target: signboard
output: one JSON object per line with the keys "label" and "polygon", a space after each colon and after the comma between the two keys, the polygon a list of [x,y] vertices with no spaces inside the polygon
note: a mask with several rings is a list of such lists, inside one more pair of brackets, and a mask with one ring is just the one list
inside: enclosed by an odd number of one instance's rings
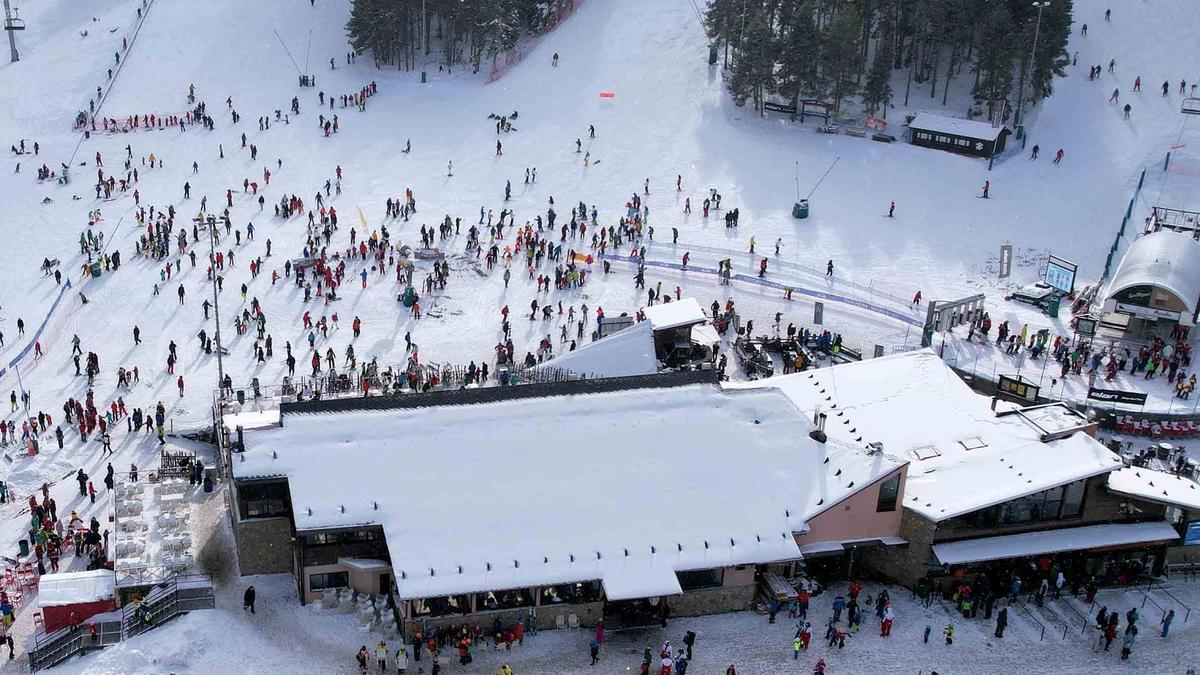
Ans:
{"label": "signboard", "polygon": [[1183,545],[1193,545],[1200,544],[1200,521],[1193,521],[1188,523],[1184,537]]}
{"label": "signboard", "polygon": [[884,356],[884,345],[875,344],[874,347],[873,357],[878,358]]}
{"label": "signboard", "polygon": [[1082,317],[1077,319],[1076,324],[1076,333],[1081,336],[1088,337],[1095,335],[1098,323],[1098,320],[1094,318]]}
{"label": "signboard", "polygon": [[1011,273],[1012,257],[1012,244],[1005,244],[1001,246],[999,261],[999,278],[1004,279],[1009,277]]}
{"label": "signboard", "polygon": [[1072,293],[1077,269],[1077,265],[1050,254],[1044,278],[1046,284],[1068,294]]}
{"label": "signboard", "polygon": [[1018,376],[999,375],[998,384],[998,391],[1013,397],[1030,402],[1036,402],[1038,398],[1040,387],[1025,380]]}
{"label": "signboard", "polygon": [[763,107],[764,111],[782,113],[792,115],[796,114],[797,110],[795,106],[763,101]]}
{"label": "signboard", "polygon": [[1121,290],[1111,296],[1119,302],[1129,304],[1145,306],[1150,306],[1151,298],[1153,287],[1149,285],[1135,285]]}
{"label": "signboard", "polygon": [[1138,392],[1133,392],[1117,390],[1099,389],[1091,386],[1088,391],[1087,398],[1104,402],[1137,405],[1144,405],[1147,398],[1147,394]]}
{"label": "signboard", "polygon": [[816,302],[814,305],[814,324],[818,325],[822,325],[823,321],[823,302]]}
{"label": "signboard", "polygon": [[1181,312],[1166,310],[1161,310],[1138,305],[1134,305],[1118,302],[1115,307],[1115,311],[1119,313],[1131,315],[1143,319],[1154,320],[1165,319],[1178,321],[1181,316]]}

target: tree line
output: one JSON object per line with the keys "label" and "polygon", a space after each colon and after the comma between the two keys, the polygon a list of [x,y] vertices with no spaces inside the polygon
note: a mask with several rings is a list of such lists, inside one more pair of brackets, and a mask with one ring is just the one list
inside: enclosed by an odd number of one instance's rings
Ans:
{"label": "tree line", "polygon": [[558,15],[572,5],[575,0],[352,0],[350,19],[345,27],[351,44],[358,54],[371,54],[377,67],[390,66],[408,70],[434,63],[448,67],[470,67],[477,73],[484,60],[513,48],[523,36],[538,33],[550,26]]}
{"label": "tree line", "polygon": [[[750,101],[758,111],[769,97],[792,104],[808,98],[829,101],[837,112],[847,97],[858,96],[867,114],[886,116],[889,104],[902,98],[905,105],[923,96],[946,103],[951,85],[963,77],[971,77],[975,112],[991,117],[1000,101],[1005,101],[1003,119],[1011,119],[1019,95],[1027,106],[1052,93],[1053,77],[1062,75],[1070,60],[1067,49],[1072,17],[1072,0],[1053,0],[1040,7],[1028,0],[710,0],[705,16],[705,30],[728,71],[727,85],[738,106]],[[893,87],[893,71],[906,71],[904,87]]]}

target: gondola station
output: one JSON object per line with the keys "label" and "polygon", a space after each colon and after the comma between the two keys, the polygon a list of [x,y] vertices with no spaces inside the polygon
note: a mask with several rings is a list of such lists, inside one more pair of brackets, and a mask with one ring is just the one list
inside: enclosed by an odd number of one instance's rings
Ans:
{"label": "gondola station", "polygon": [[910,144],[914,145],[985,158],[991,157],[1004,151],[1007,138],[1010,134],[1010,130],[1002,125],[996,126],[987,121],[968,120],[929,113],[919,113],[909,123]]}

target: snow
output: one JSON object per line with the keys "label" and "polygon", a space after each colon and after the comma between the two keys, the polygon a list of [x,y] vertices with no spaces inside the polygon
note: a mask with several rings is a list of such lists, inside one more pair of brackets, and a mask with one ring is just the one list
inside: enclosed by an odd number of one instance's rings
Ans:
{"label": "snow", "polygon": [[954,565],[1012,558],[1019,558],[1051,553],[1096,549],[1114,546],[1178,541],[1179,535],[1169,523],[1163,521],[1131,524],[1104,524],[989,537],[933,545],[933,552],[941,564]]}
{"label": "snow", "polygon": [[384,560],[372,559],[349,558],[343,557],[338,559],[338,564],[347,567],[364,572],[372,572],[385,571],[390,569],[390,564]]}
{"label": "snow", "polygon": [[[285,416],[282,427],[247,432],[247,451],[233,459],[234,477],[287,476],[298,531],[371,523],[383,525],[400,597],[413,598],[600,579],[618,589],[658,587],[663,570],[689,570],[799,558],[793,533],[803,530],[810,503],[838,488],[823,486],[823,447],[808,439],[809,423],[787,398],[774,391],[724,391],[708,384],[687,387],[527,399],[466,406]],[[429,504],[454,503],[430,520]]]}
{"label": "snow", "polygon": [[[821,410],[828,415],[826,430],[829,437],[868,451],[870,443],[882,442],[884,456],[908,464],[904,506],[936,522],[1087,477],[1106,473],[1121,466],[1120,458],[1082,431],[1061,439],[1043,442],[1041,431],[1014,414],[998,415],[990,409],[990,399],[974,392],[931,350],[920,350],[732,386],[780,388],[800,409],[813,414]],[[1003,404],[1000,413],[1013,407]]]}
{"label": "snow", "polygon": [[1126,467],[1109,474],[1107,481],[1108,489],[1114,492],[1155,502],[1168,504],[1185,510],[1200,511],[1200,488],[1194,480],[1169,473],[1146,468],[1134,467]]}
{"label": "snow", "polygon": [[47,607],[90,603],[114,598],[115,592],[115,574],[108,570],[93,570],[91,571],[52,573],[40,577],[38,585],[38,606]]}
{"label": "snow", "polygon": [[1004,128],[1003,126],[994,126],[988,121],[970,120],[923,112],[918,114],[909,124],[909,128],[956,135],[977,139],[993,141],[997,139]]}
{"label": "snow", "polygon": [[659,368],[654,341],[653,330],[649,321],[642,321],[599,340],[579,346],[575,351],[567,351],[543,363],[539,368],[543,370],[558,369],[586,377],[617,377],[654,374]]}
{"label": "snow", "polygon": [[1190,326],[1200,298],[1200,243],[1187,234],[1164,230],[1139,237],[1128,249],[1116,270],[1108,287],[1106,296],[1110,298],[1121,291],[1137,286],[1152,286],[1169,290],[1187,307],[1179,321]]}
{"label": "snow", "polygon": [[664,303],[648,307],[643,310],[645,318],[651,325],[655,331],[659,331],[682,326],[706,322],[707,318],[696,299],[691,296],[677,301]]}

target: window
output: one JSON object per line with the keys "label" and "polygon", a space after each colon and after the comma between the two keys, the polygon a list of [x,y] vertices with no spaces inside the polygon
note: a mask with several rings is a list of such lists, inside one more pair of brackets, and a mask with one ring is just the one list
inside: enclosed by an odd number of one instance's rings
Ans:
{"label": "window", "polygon": [[677,577],[682,590],[686,591],[706,588],[719,587],[723,585],[724,568],[714,568],[710,569],[681,572],[677,572]]}
{"label": "window", "polygon": [[578,604],[599,601],[601,597],[601,587],[599,582],[594,581],[545,587],[540,590],[540,605],[567,604]]}
{"label": "window", "polygon": [[310,591],[347,587],[349,585],[347,572],[329,572],[329,573],[309,574],[309,587]]}
{"label": "window", "polygon": [[897,504],[900,475],[898,474],[880,484],[876,512],[895,512]]}
{"label": "window", "polygon": [[509,590],[479,593],[476,597],[476,611],[507,609],[530,606],[534,604],[533,593],[528,589],[511,589]]}
{"label": "window", "polygon": [[1023,524],[1072,518],[1080,516],[1086,488],[1086,479],[1011,500],[1002,504],[966,515],[957,520],[970,527],[990,527],[998,525]]}
{"label": "window", "polygon": [[240,516],[245,519],[284,517],[290,515],[290,497],[286,481],[267,482],[239,484],[237,488]]}
{"label": "window", "polygon": [[468,595],[456,595],[412,600],[412,608],[414,617],[435,617],[466,614],[471,612]]}

